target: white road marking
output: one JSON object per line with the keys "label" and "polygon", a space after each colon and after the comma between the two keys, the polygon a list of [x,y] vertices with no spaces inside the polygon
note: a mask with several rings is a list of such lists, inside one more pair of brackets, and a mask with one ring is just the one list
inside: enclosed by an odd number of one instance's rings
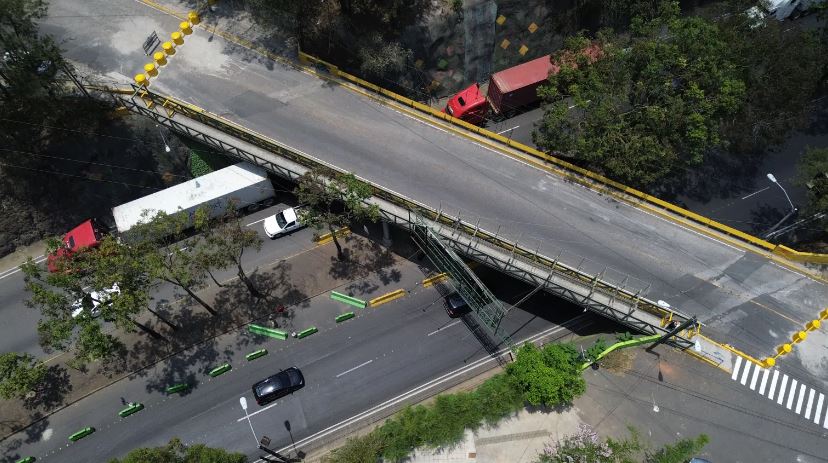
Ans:
{"label": "white road marking", "polygon": [[253,225],[261,222],[267,219],[267,217],[261,219],[247,224],[246,226],[249,227]]}
{"label": "white road marking", "polygon": [[[251,413],[247,416],[251,417],[256,415],[269,409],[279,404],[281,402],[274,402],[274,403],[267,406],[255,412]],[[237,420],[238,423],[247,419],[247,417],[243,417]]]}
{"label": "white road marking", "polygon": [[774,370],[772,379],[768,395],[768,399],[773,400],[773,398],[779,374],[779,370]]}
{"label": "white road marking", "polygon": [[755,388],[759,375],[761,368],[757,366],[758,367],[754,368],[754,372],[752,376],[750,384],[750,388],[751,390],[755,390]]}
{"label": "white road marking", "polygon": [[742,362],[742,357],[736,357],[736,362],[733,369],[732,374],[732,380],[737,380],[739,372],[740,367]]}
{"label": "white road marking", "polygon": [[798,394],[796,407],[795,408],[795,413],[800,414],[801,412],[803,402],[806,388],[805,384],[800,384],[799,394]]}
{"label": "white road marking", "polygon": [[497,132],[499,135],[504,133],[515,129],[520,127],[519,125],[514,127],[513,127],[509,129],[504,130],[500,132]]}
{"label": "white road marking", "polygon": [[793,403],[794,398],[796,394],[796,387],[798,382],[797,380],[792,378],[791,382],[791,386],[789,390],[790,392],[788,396],[788,399],[786,403],[786,408],[790,410],[792,409]]}
{"label": "white road marking", "polygon": [[[453,379],[480,366],[496,361],[503,355],[508,352],[508,349],[502,349],[494,354],[477,360],[425,383],[369,409],[302,439],[277,451],[279,453],[285,452],[296,446],[302,446],[325,437],[346,427],[366,417],[374,415],[407,399],[421,392],[437,387],[442,383]],[[575,323],[570,323],[565,326],[554,327],[522,340],[516,344],[521,345],[527,342],[533,342],[573,326]],[[574,318],[573,321],[579,321],[584,315]],[[266,460],[255,460],[255,463],[262,463]]]}
{"label": "white road marking", "polygon": [[763,373],[762,379],[760,385],[759,391],[758,391],[760,395],[764,395],[764,393],[767,381],[770,371],[771,370],[765,369]]}
{"label": "white road marking", "polygon": [[[21,271],[23,269],[19,266],[0,272],[0,280],[5,278]],[[33,259],[34,263],[38,264],[46,260],[45,256],[41,255]]]}
{"label": "white road marking", "polygon": [[744,368],[740,382],[743,385],[745,385],[751,368],[754,364],[746,362],[745,368]]}
{"label": "white road marking", "polygon": [[[816,410],[814,418],[814,423],[819,425],[819,421],[821,417],[822,409],[824,398],[824,394],[820,392],[817,402]],[[828,416],[828,413],[826,413],[826,416]]]}
{"label": "white road marking", "polygon": [[812,406],[815,393],[815,389],[810,389],[809,392],[806,408],[804,417],[806,418],[804,419],[809,419],[811,415]]}
{"label": "white road marking", "polygon": [[786,385],[788,380],[788,376],[785,374],[783,374],[782,381],[780,385],[779,393],[778,395],[777,404],[782,404],[784,400],[786,388]]}
{"label": "white road marking", "polygon": [[336,375],[336,379],[355,370],[362,367],[367,365],[373,362],[373,360],[369,360],[361,364],[343,372]]}
{"label": "white road marking", "polygon": [[462,320],[458,320],[454,322],[453,322],[434,331],[426,335],[429,337],[443,330],[456,325],[462,322]]}
{"label": "white road marking", "polygon": [[743,200],[760,193],[770,188],[770,186],[764,188],[752,193],[741,198],[741,200]]}

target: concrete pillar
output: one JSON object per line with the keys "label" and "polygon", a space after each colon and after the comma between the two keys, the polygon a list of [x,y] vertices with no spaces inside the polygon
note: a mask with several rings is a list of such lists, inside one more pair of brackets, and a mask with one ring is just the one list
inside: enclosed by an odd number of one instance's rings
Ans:
{"label": "concrete pillar", "polygon": [[386,221],[382,221],[382,225],[383,235],[382,242],[383,246],[388,247],[392,246],[392,241],[390,231],[390,227],[388,222]]}

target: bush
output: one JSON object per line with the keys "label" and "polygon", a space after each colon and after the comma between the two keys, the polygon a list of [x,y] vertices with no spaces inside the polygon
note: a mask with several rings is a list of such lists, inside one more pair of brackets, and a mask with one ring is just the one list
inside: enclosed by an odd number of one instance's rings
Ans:
{"label": "bush", "polygon": [[329,455],[322,459],[324,463],[377,463],[383,450],[384,445],[384,441],[381,435],[375,431],[362,437],[348,438],[345,445],[332,451]]}
{"label": "bush", "polygon": [[511,375],[520,387],[527,402],[535,406],[553,406],[572,403],[573,399],[586,391],[586,384],[581,375],[577,362],[577,351],[571,345],[552,344],[545,346],[542,351],[529,342],[519,349],[516,361],[507,367],[507,373]]}

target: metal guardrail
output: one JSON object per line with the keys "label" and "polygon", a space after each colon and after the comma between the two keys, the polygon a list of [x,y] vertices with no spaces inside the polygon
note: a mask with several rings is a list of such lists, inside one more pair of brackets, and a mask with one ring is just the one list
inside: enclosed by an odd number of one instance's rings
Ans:
{"label": "metal guardrail", "polygon": [[[174,120],[174,114],[180,114],[207,126],[291,161],[306,170],[321,167],[345,174],[343,170],[307,154],[195,106],[141,87],[133,86],[133,97],[127,97],[122,94],[118,98],[128,109],[145,116],[178,132],[243,160],[260,166],[291,181],[296,181],[304,172],[295,171],[232,145]],[[513,258],[546,268],[570,281],[610,296],[612,301],[621,301],[632,308],[642,310],[662,318],[671,317],[679,321],[689,319],[686,315],[673,311],[668,311],[642,296],[641,291],[632,291],[603,281],[600,274],[592,275],[524,247],[472,224],[446,214],[365,179],[359,179],[372,187],[374,196],[407,211],[406,217],[383,211],[385,218],[395,223],[413,226],[416,215],[452,229],[454,233],[467,235],[475,240],[506,251]],[[626,317],[610,312],[604,314],[622,322]],[[654,330],[662,328],[643,322]],[[571,299],[583,304],[583,300]],[[465,254],[469,250],[458,250]],[[648,328],[645,332],[655,333]]]}

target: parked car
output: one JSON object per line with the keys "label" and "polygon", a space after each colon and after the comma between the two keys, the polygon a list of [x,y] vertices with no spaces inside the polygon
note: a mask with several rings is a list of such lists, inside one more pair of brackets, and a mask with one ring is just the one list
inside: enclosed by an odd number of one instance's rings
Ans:
{"label": "parked car", "polygon": [[470,307],[468,305],[461,295],[457,292],[453,292],[446,297],[446,311],[451,318],[457,318],[471,311]]}
{"label": "parked car", "polygon": [[305,383],[304,377],[299,369],[295,367],[291,367],[267,378],[255,384],[252,388],[256,402],[260,405],[266,404],[284,396],[292,393],[304,387]]}
{"label": "parked car", "polygon": [[272,216],[266,218],[263,224],[264,230],[267,236],[271,238],[287,234],[303,226],[298,216],[295,208],[288,208]]}
{"label": "parked car", "polygon": [[116,282],[111,288],[107,288],[101,291],[94,291],[75,301],[71,306],[72,312],[72,317],[75,318],[81,315],[88,308],[89,313],[92,317],[96,317],[100,316],[100,305],[111,303],[112,296],[116,294],[120,294],[120,290],[118,285]]}

